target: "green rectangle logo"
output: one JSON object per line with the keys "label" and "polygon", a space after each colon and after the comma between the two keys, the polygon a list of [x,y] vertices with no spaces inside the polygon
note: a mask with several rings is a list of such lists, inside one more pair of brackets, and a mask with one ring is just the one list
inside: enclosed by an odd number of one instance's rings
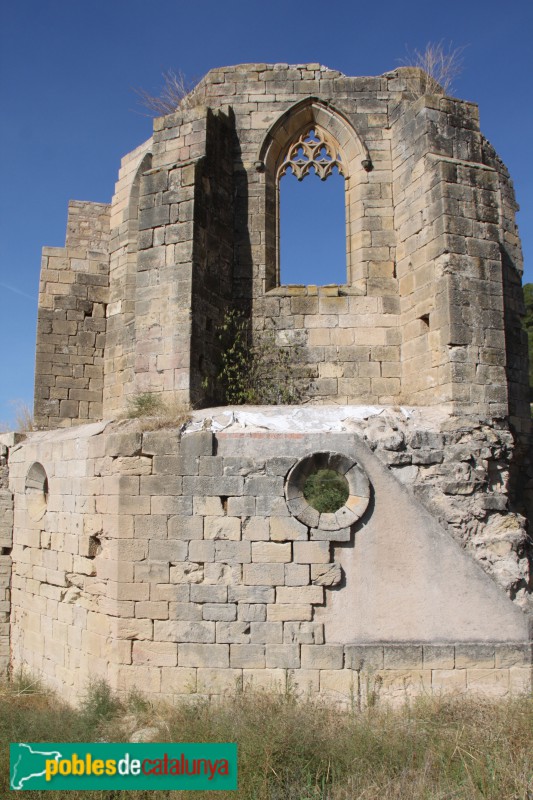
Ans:
{"label": "green rectangle logo", "polygon": [[91,790],[95,789],[142,790],[237,790],[237,743],[231,743],[26,743],[10,744],[10,789],[15,790]]}

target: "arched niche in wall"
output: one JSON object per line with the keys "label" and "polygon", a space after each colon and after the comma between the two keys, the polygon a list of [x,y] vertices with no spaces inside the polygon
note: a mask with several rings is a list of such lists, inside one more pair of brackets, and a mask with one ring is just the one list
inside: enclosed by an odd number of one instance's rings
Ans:
{"label": "arched niche in wall", "polygon": [[136,171],[131,187],[126,215],[128,227],[128,266],[126,271],[124,292],[126,323],[134,322],[137,279],[137,253],[139,249],[139,206],[141,179],[144,173],[152,168],[152,154],[148,151],[141,161]]}
{"label": "arched niche in wall", "polygon": [[48,494],[48,479],[47,474],[43,466],[38,462],[34,462],[27,473],[25,481],[25,489],[26,505],[29,517],[34,521],[38,521],[43,518],[47,510]]}
{"label": "arched niche in wall", "polygon": [[[357,278],[356,265],[361,261],[359,229],[357,221],[362,214],[362,187],[367,181],[367,174],[372,166],[367,148],[345,116],[328,104],[316,98],[307,98],[286,111],[270,128],[259,152],[256,168],[265,173],[265,222],[264,289],[268,291],[281,285],[280,256],[280,209],[279,196],[280,182],[289,168],[297,178],[302,177],[311,169],[322,179],[327,179],[333,168],[343,175],[345,184],[346,267],[347,271],[346,283],[350,285]],[[316,235],[320,237],[321,229],[320,220],[316,220]],[[330,283],[326,271],[324,283]]]}
{"label": "arched niche in wall", "polygon": [[[149,151],[143,157],[136,171],[131,187],[126,215],[125,214],[125,219],[129,221],[137,221],[139,214],[139,208],[140,186],[141,178],[143,174],[152,168],[152,155]],[[138,231],[138,225],[136,229]]]}

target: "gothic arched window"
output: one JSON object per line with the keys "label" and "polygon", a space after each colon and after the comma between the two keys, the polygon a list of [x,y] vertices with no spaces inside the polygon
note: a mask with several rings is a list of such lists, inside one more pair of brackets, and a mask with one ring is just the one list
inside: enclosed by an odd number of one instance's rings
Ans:
{"label": "gothic arched window", "polygon": [[279,194],[279,281],[280,285],[295,284],[346,284],[346,195],[344,181],[344,166],[341,153],[334,139],[318,126],[314,125],[305,129],[290,146],[279,168],[277,177]]}
{"label": "gothic arched window", "polygon": [[[262,277],[263,291],[283,292],[283,286],[289,283],[310,284],[348,284],[364,294],[366,279],[362,249],[365,241],[360,232],[363,214],[362,191],[371,167],[368,150],[346,117],[331,106],[315,98],[307,98],[289,109],[270,127],[258,154],[257,169],[265,174],[265,192],[264,196],[265,232],[262,261]],[[312,195],[305,208],[303,198],[295,198],[296,190],[304,188]],[[285,244],[287,237],[293,238],[294,256],[286,257]],[[290,266],[288,277],[285,273],[285,259],[296,264],[296,279]],[[325,243],[325,255],[318,255],[318,247]],[[286,193],[294,195],[289,202]],[[318,270],[308,268],[311,262]],[[331,205],[331,214],[326,213]]]}

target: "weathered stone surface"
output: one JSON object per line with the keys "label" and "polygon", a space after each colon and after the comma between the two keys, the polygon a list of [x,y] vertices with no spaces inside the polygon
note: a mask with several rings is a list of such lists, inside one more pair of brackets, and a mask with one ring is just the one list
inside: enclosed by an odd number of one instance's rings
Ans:
{"label": "weathered stone surface", "polygon": [[[76,698],[90,671],[125,692],[136,686],[156,695],[223,694],[246,685],[308,688],[338,702],[382,696],[398,702],[421,692],[481,692],[495,696],[529,689],[531,682],[531,649],[526,615],[531,602],[526,511],[531,504],[530,419],[525,336],[522,331],[521,258],[512,185],[504,166],[479,131],[478,111],[468,102],[425,93],[422,72],[400,69],[376,78],[349,78],[319,65],[246,65],[213,70],[171,116],[156,119],[152,138],[123,159],[112,204],[70,203],[65,247],[44,249],[39,292],[35,407],[38,429],[23,440],[0,436],[0,668],[24,666]],[[311,168],[325,179],[335,163],[346,179],[346,274],[324,274],[323,285],[292,285],[287,279],[277,240],[280,167],[303,175]],[[269,367],[277,403],[286,389],[303,402],[300,407],[229,409],[183,412],[225,402],[220,370],[220,330],[232,308],[245,309],[252,345],[272,344],[293,373],[288,381]],[[348,480],[349,495],[345,505],[321,513],[304,499],[306,479],[317,469],[333,469]],[[294,159],[312,129],[329,159],[314,158],[314,144],[305,141],[307,160]],[[127,419],[129,413],[144,403],[147,418]]]}

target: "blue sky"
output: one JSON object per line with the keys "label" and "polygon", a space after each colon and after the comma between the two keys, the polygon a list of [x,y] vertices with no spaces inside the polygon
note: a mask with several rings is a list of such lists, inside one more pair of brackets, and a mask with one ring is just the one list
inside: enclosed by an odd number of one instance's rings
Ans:
{"label": "blue sky", "polygon": [[511,171],[521,211],[518,217],[526,262],[525,280],[533,281],[533,161],[531,134],[533,129],[532,74],[533,1],[529,0],[447,0],[446,5],[429,0],[364,2],[358,0],[323,3],[316,0],[291,5],[280,0],[226,0],[222,3],[208,0],[3,0],[0,4],[0,266],[0,310],[2,329],[0,352],[0,422],[13,420],[13,400],[32,402],[36,310],[41,246],[63,246],[68,200],[74,199],[110,202],[121,157],[151,135],[151,120],[142,114],[134,89],[141,87],[155,94],[161,89],[161,73],[170,68],[182,71],[190,80],[199,79],[212,67],[248,62],[318,62],[349,75],[377,75],[394,68],[414,49],[423,49],[428,41],[464,46],[464,70],[455,83],[455,95],[480,104],[481,127]]}

